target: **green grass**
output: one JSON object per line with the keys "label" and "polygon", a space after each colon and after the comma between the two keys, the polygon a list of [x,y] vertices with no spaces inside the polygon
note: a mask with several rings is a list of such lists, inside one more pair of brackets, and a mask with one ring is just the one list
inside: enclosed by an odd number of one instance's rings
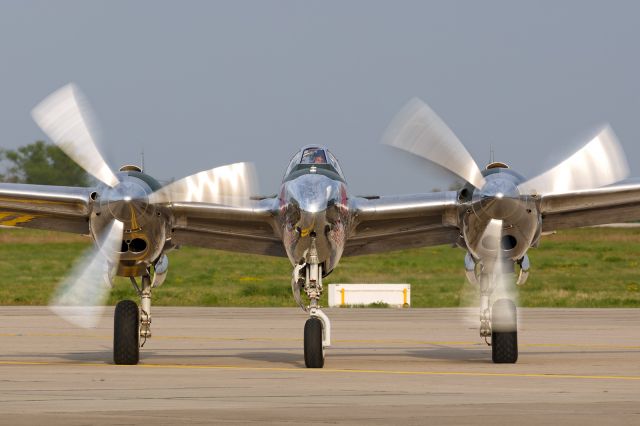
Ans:
{"label": "green grass", "polygon": [[[529,281],[520,288],[519,298],[521,306],[576,307],[640,307],[640,229],[620,229],[594,228],[567,231],[544,237],[540,248],[529,251],[532,266]],[[287,259],[229,253],[212,250],[186,247],[170,254],[170,270],[166,282],[154,292],[154,305],[193,306],[295,306],[290,289],[291,267]],[[453,307],[470,305],[475,293],[474,288],[465,282],[463,267],[464,251],[443,246],[344,259],[324,283],[410,283],[412,287],[412,307]],[[0,305],[46,305],[57,284],[69,271],[76,259],[89,247],[88,240],[79,237],[43,231],[0,229]],[[128,280],[118,278],[109,303],[135,296]]]}

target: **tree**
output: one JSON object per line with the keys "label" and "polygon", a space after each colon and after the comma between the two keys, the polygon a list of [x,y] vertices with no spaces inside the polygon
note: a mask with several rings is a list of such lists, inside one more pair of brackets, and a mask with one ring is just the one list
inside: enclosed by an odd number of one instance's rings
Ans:
{"label": "tree", "polygon": [[38,141],[34,143],[20,147],[16,150],[0,150],[0,157],[8,162],[9,166],[1,177],[2,181],[35,184],[60,185],[67,186],[88,186],[90,181],[88,174],[72,160],[56,145],[48,144],[43,141]]}

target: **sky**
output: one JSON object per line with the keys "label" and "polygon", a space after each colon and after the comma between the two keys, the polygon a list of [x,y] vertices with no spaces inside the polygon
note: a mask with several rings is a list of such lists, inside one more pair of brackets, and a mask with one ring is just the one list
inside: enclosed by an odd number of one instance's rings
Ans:
{"label": "sky", "polygon": [[291,156],[304,144],[326,144],[340,161],[353,194],[403,194],[445,189],[457,179],[436,165],[379,144],[387,124],[409,99],[416,96],[428,103],[454,131],[481,167],[488,163],[492,148],[496,157],[529,178],[562,161],[588,141],[602,125],[610,122],[628,155],[632,176],[640,176],[640,24],[640,2],[628,1],[301,1],[52,1],[0,0],[0,148],[15,148],[45,137],[30,118],[30,109],[51,92],[69,82],[75,82],[88,98],[100,124],[100,148],[111,167],[139,162],[144,150],[145,171],[163,181],[230,163],[247,160],[256,163],[262,195],[275,193]]}

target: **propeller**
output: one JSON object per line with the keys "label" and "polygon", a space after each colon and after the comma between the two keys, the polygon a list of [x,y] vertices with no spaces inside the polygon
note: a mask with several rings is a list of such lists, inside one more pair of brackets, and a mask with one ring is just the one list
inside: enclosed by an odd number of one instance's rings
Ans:
{"label": "propeller", "polygon": [[553,168],[519,185],[518,190],[522,193],[548,194],[569,192],[600,187],[614,183],[628,177],[629,169],[625,154],[614,132],[610,127],[606,126],[586,145],[570,157]]}
{"label": "propeller", "polygon": [[110,289],[110,285],[108,275],[110,271],[119,261],[119,249],[122,241],[123,231],[123,223],[115,219],[103,233],[96,246],[89,249],[81,259],[77,262],[69,275],[65,278],[57,289],[50,303],[51,309],[60,316],[72,324],[87,328],[96,326],[101,315]]}
{"label": "propeller", "polygon": [[453,132],[429,106],[417,98],[412,98],[394,118],[388,127],[383,137],[383,143],[406,151],[431,161],[451,171],[473,185],[477,188],[482,188],[486,182],[478,166],[464,146]]}
{"label": "propeller", "polygon": [[483,266],[492,281],[493,290],[490,292],[491,297],[481,295],[480,301],[481,309],[489,309],[493,302],[502,299],[508,299],[513,301],[517,306],[517,293],[515,290],[515,278],[513,269],[513,262],[511,262],[502,255],[503,220],[490,219],[484,231],[480,240],[483,246],[495,252],[483,259]]}
{"label": "propeller", "polygon": [[92,119],[92,114],[89,107],[82,94],[75,85],[71,83],[59,89],[47,97],[32,110],[33,119],[49,138],[83,169],[102,182],[111,187],[117,185],[119,181],[98,151],[90,126]]}
{"label": "propeller", "polygon": [[[480,237],[476,242],[475,253],[482,253],[482,264],[476,267],[482,268],[483,279],[491,281],[487,282],[477,281],[478,286],[490,286],[491,291],[484,293],[467,286],[462,287],[459,299],[461,307],[480,307],[480,312],[488,312],[491,308],[492,302],[501,299],[509,299],[516,302],[517,295],[514,289],[514,277],[510,270],[508,265],[513,265],[502,255],[503,220],[489,219]],[[477,309],[463,311],[463,320],[470,326],[475,326],[477,322]],[[466,254],[471,260],[470,254]],[[472,269],[471,273],[475,273]]]}
{"label": "propeller", "polygon": [[[429,160],[446,168],[464,179],[480,190],[486,183],[477,164],[456,136],[430,107],[417,98],[412,98],[394,118],[383,136],[383,143],[406,151]],[[607,125],[585,146],[569,158],[555,167],[519,185],[518,190],[520,194],[547,194],[569,192],[600,187],[617,182],[628,176],[629,170],[625,154],[612,129]]]}
{"label": "propeller", "polygon": [[79,89],[71,83],[52,93],[32,110],[32,117],[46,135],[84,170],[109,187],[101,193],[101,198],[108,206],[113,219],[97,239],[96,246],[83,256],[57,289],[50,303],[53,310],[69,322],[84,327],[94,327],[99,319],[110,288],[110,274],[120,261],[119,253],[124,235],[124,223],[115,217],[142,214],[145,203],[199,202],[241,206],[249,201],[249,197],[257,191],[257,181],[254,166],[249,163],[239,163],[218,167],[189,176],[168,185],[149,195],[140,186],[125,179],[121,181],[104,160],[96,146],[92,123],[93,117],[88,104]]}
{"label": "propeller", "polygon": [[479,241],[482,246],[492,251],[496,251],[496,259],[499,259],[499,251],[501,247],[503,221],[495,219],[490,219]]}
{"label": "propeller", "polygon": [[221,204],[244,205],[248,200],[257,186],[257,180],[255,170],[251,163],[235,163],[200,172],[167,185],[149,196],[149,203],[194,202]]}

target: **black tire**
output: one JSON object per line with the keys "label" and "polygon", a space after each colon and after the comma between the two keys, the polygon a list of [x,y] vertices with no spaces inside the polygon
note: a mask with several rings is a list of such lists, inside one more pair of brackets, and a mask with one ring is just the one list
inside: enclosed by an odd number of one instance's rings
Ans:
{"label": "black tire", "polygon": [[113,351],[114,363],[118,365],[136,365],[139,361],[139,310],[137,304],[130,300],[122,300],[116,304],[114,318],[114,334]]}
{"label": "black tire", "polygon": [[322,368],[324,365],[324,352],[322,344],[323,336],[323,325],[320,319],[312,317],[307,320],[305,324],[304,335],[304,354],[305,364],[307,368]]}
{"label": "black tire", "polygon": [[494,303],[492,311],[492,359],[494,363],[516,363],[518,356],[517,333],[517,310],[515,304],[510,299],[500,299]]}

